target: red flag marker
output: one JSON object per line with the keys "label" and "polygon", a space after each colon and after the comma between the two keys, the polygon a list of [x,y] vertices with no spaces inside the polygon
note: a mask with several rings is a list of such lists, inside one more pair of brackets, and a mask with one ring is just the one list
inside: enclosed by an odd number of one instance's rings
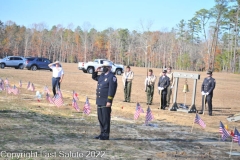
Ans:
{"label": "red flag marker", "polygon": [[41,102],[39,101],[41,100],[37,99],[38,102]]}

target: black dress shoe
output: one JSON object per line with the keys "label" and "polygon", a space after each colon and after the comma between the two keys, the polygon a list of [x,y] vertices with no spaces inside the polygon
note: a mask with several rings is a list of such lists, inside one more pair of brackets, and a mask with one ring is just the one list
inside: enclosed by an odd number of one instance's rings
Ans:
{"label": "black dress shoe", "polygon": [[100,138],[98,139],[103,140],[109,140],[109,136],[100,136]]}
{"label": "black dress shoe", "polygon": [[198,114],[203,114],[202,110],[201,112],[198,112]]}
{"label": "black dress shoe", "polygon": [[149,105],[152,105],[152,103],[149,103]]}
{"label": "black dress shoe", "polygon": [[97,135],[99,136],[94,137],[94,139],[100,139],[101,135]]}
{"label": "black dress shoe", "polygon": [[125,99],[123,102],[127,102]]}
{"label": "black dress shoe", "polygon": [[149,105],[149,103],[145,103],[148,105]]}

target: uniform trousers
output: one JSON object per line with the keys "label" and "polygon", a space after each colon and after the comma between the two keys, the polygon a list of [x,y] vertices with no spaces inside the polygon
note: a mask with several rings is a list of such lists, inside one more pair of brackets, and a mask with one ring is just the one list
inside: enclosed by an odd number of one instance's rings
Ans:
{"label": "uniform trousers", "polygon": [[111,112],[111,107],[109,107],[98,105],[98,109],[97,109],[99,124],[100,124],[101,136],[108,137],[109,137],[110,132],[110,128]]}

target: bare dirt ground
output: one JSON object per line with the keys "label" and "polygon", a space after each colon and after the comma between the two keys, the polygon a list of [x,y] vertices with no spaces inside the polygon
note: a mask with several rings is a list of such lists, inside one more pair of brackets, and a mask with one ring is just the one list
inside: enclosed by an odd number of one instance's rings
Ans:
{"label": "bare dirt ground", "polygon": [[[133,119],[137,101],[143,108],[145,112],[147,108],[146,101],[146,95],[144,91],[144,81],[146,74],[146,68],[131,67],[135,74],[132,91],[131,103],[127,103],[123,102],[123,85],[121,80],[122,76],[117,76],[118,82],[118,89],[113,103],[112,110],[111,133],[109,141],[94,140],[93,137],[99,133],[99,127],[96,114],[95,95],[95,90],[97,82],[91,79],[91,75],[82,72],[77,69],[77,64],[62,64],[65,72],[65,76],[61,88],[64,98],[64,106],[58,108],[46,102],[45,97],[38,102],[35,96],[35,92],[27,91],[26,89],[28,80],[33,82],[37,90],[42,92],[45,85],[51,87],[51,77],[52,73],[49,71],[38,71],[18,70],[10,68],[0,69],[0,78],[8,78],[11,85],[17,85],[20,79],[23,83],[20,96],[6,95],[6,92],[0,92],[0,159],[10,159],[10,153],[26,153],[19,159],[130,159],[228,159],[228,154],[231,144],[231,137],[224,142],[219,141],[219,121],[222,121],[231,131],[236,127],[240,131],[240,122],[227,122],[227,117],[240,112],[239,103],[240,105],[240,75],[224,73],[214,73],[213,76],[216,80],[216,87],[214,91],[213,104],[213,116],[204,115],[200,115],[207,126],[203,131],[200,126],[195,124],[192,134],[191,130],[195,114],[191,113],[177,112],[173,112],[166,110],[159,110],[159,97],[156,86],[154,96],[153,105],[150,106],[155,119],[151,122],[156,127],[143,125],[145,120],[145,113],[140,115],[139,119],[135,121]],[[90,116],[83,116],[82,112],[76,112],[71,105],[72,101],[72,90],[75,90],[79,95],[78,105],[82,109],[87,95],[89,98],[92,110]],[[198,81],[196,102],[197,110],[201,108],[201,92],[200,88],[203,80],[206,75],[205,72],[188,72],[191,73],[197,73],[201,75],[201,79]],[[184,103],[184,94],[182,91],[185,79],[180,79],[178,97],[178,103]],[[190,105],[192,96],[193,80],[188,80],[190,92],[187,93],[186,105]],[[240,148],[235,142],[233,145],[233,152],[240,153]],[[161,70],[153,68],[154,73],[158,78]],[[232,156],[231,159],[239,159],[239,156]],[[38,154],[36,155],[29,156],[30,152]]]}

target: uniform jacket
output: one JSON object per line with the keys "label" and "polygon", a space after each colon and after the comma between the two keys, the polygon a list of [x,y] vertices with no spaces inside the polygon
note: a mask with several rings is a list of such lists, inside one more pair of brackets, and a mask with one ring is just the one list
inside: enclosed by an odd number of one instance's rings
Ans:
{"label": "uniform jacket", "polygon": [[169,86],[170,82],[170,81],[169,77],[165,76],[166,77],[160,76],[162,77],[159,77],[158,87],[161,87],[165,88],[162,90],[162,94],[167,94],[167,87]]}
{"label": "uniform jacket", "polygon": [[206,94],[208,91],[209,95],[211,95],[213,94],[214,87],[215,89],[215,83],[216,85],[215,79],[211,77],[206,77],[208,78],[205,78],[202,84],[201,92],[202,91],[204,91]]}
{"label": "uniform jacket", "polygon": [[146,77],[145,81],[144,85],[145,83],[145,88],[150,85],[153,86],[155,85],[156,77],[155,75],[151,75],[151,76]]}
{"label": "uniform jacket", "polygon": [[122,78],[123,85],[125,86],[125,82],[128,81],[126,82],[131,82],[132,81],[134,77],[134,73],[131,71],[127,72],[124,72]]}
{"label": "uniform jacket", "polygon": [[117,89],[117,79],[113,73],[111,72],[109,72],[106,76],[105,73],[103,73],[100,75],[98,75],[98,72],[93,72],[92,76],[93,77],[91,78],[95,80],[99,82],[98,83],[96,91],[96,103],[97,105],[106,106],[107,101],[108,102],[112,103],[114,97]]}
{"label": "uniform jacket", "polygon": [[168,85],[174,85],[175,81],[174,77],[173,76],[173,72],[169,73],[166,73],[166,76],[168,76],[170,80],[170,84]]}

